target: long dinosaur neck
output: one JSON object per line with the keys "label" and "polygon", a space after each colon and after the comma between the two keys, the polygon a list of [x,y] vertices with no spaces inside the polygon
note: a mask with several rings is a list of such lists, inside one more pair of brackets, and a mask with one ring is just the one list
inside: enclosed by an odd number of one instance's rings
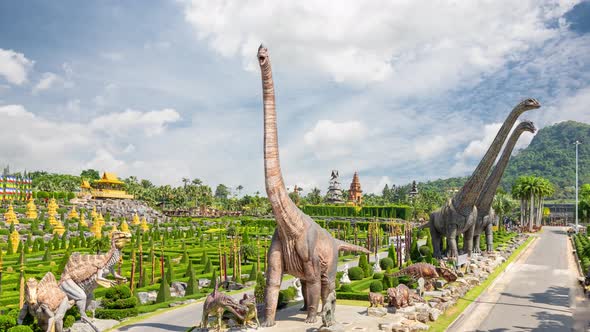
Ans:
{"label": "long dinosaur neck", "polygon": [[453,203],[457,211],[463,215],[466,215],[470,213],[478,198],[487,177],[509,133],[517,119],[524,111],[518,106],[513,109],[504,122],[491,145],[473,173],[469,179],[462,188],[455,196],[453,200]]}
{"label": "long dinosaur neck", "polygon": [[265,184],[268,198],[270,202],[278,227],[290,234],[300,233],[303,229],[303,224],[300,211],[292,201],[288,195],[281,172],[279,156],[275,103],[274,85],[270,63],[270,59],[269,59],[261,66],[264,110],[264,154]]}
{"label": "long dinosaur neck", "polygon": [[487,214],[492,205],[493,199],[501,179],[510,159],[513,150],[519,138],[524,131],[526,131],[523,127],[518,126],[511,135],[503,151],[501,156],[491,174],[486,180],[482,191],[479,197],[476,205],[479,213]]}

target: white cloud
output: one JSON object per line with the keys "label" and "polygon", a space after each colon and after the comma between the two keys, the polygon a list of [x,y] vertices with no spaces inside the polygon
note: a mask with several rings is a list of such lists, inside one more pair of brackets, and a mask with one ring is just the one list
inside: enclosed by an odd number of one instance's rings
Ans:
{"label": "white cloud", "polygon": [[120,61],[124,59],[124,54],[123,54],[119,52],[103,52],[99,55],[103,58],[111,61],[116,62]]}
{"label": "white cloud", "polygon": [[133,135],[138,131],[142,131],[147,137],[161,134],[166,128],[167,124],[180,120],[180,114],[176,111],[172,109],[164,109],[157,111],[142,112],[133,110],[129,110],[119,113],[113,113],[101,116],[94,119],[90,122],[90,127],[96,130],[100,130],[110,135],[120,136]]}
{"label": "white cloud", "polygon": [[80,111],[80,101],[79,99],[75,99],[73,100],[69,100],[66,104],[66,110],[73,113],[79,113]]}
{"label": "white cloud", "polygon": [[0,48],[0,76],[2,76],[10,83],[16,85],[21,85],[27,81],[28,72],[30,71],[34,64],[34,61],[27,59],[22,53],[18,53],[12,50],[5,50]]}
{"label": "white cloud", "polygon": [[245,69],[257,69],[255,53],[261,41],[269,48],[273,61],[280,64],[282,69],[290,68],[318,70],[341,82],[366,83],[377,81],[389,81],[388,87],[399,93],[430,93],[451,88],[462,82],[496,70],[509,60],[517,59],[519,53],[556,35],[561,27],[549,28],[547,22],[558,17],[574,5],[575,1],[503,1],[487,2],[479,1],[463,2],[451,1],[429,2],[355,1],[297,1],[279,0],[270,2],[264,1],[223,2],[211,0],[192,0],[185,3],[185,19],[195,28],[198,38],[206,41],[213,50],[226,57],[242,57]]}
{"label": "white cloud", "polygon": [[306,145],[312,148],[316,155],[322,158],[331,158],[350,153],[349,148],[351,144],[365,139],[368,133],[366,127],[359,121],[353,121],[335,122],[331,120],[319,120],[313,128],[304,134],[303,140]]}
{"label": "white cloud", "polygon": [[33,88],[32,92],[35,94],[48,89],[55,85],[57,83],[63,80],[62,79],[61,77],[55,74],[50,72],[45,72],[42,76],[39,81]]}

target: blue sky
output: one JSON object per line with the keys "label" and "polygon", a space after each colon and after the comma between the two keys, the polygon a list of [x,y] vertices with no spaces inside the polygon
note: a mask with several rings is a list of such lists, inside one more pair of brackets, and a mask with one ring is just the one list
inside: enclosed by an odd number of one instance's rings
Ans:
{"label": "blue sky", "polygon": [[[525,97],[538,98],[544,107],[523,116],[541,128],[563,120],[590,122],[590,2],[571,1],[473,1],[467,2],[327,1],[320,4],[313,1],[197,1],[133,1],[99,1],[95,2],[55,1],[0,2],[0,120],[4,127],[0,135],[0,162],[14,169],[38,169],[76,174],[86,168],[114,171],[122,177],[133,175],[161,184],[179,184],[182,177],[199,178],[211,185],[245,186],[245,192],[263,191],[261,82],[255,56],[260,41],[269,48],[275,77],[282,166],[288,187],[296,184],[308,190],[315,186],[325,191],[331,169],[338,169],[345,185],[357,170],[365,192],[379,191],[385,185],[471,174],[510,109]],[[520,147],[526,146],[533,137],[521,137]]]}

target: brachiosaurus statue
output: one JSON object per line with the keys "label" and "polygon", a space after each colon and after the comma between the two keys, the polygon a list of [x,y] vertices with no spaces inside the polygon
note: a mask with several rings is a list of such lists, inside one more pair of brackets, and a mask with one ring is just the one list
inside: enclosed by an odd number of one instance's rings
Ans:
{"label": "brachiosaurus statue", "polygon": [[540,104],[537,100],[529,98],[522,101],[513,109],[504,122],[491,145],[471,176],[461,189],[453,198],[448,200],[444,206],[431,214],[428,224],[430,228],[433,243],[434,253],[434,257],[441,258],[442,254],[442,236],[447,237],[448,256],[453,257],[458,257],[457,238],[459,234],[464,233],[464,249],[470,254],[473,246],[473,226],[477,217],[477,210],[476,203],[482,189],[485,181],[510,131],[519,116],[526,111],[539,108]]}
{"label": "brachiosaurus statue", "polygon": [[277,225],[268,253],[268,265],[266,273],[265,308],[265,322],[261,325],[269,327],[275,325],[275,317],[279,290],[283,273],[288,273],[300,279],[302,283],[302,289],[308,313],[305,322],[310,323],[316,322],[320,296],[324,306],[329,303],[329,295],[335,291],[335,278],[337,270],[338,251],[343,250],[370,253],[367,249],[335,239],[329,233],[301,211],[296,206],[289,197],[283,179],[280,167],[275,105],[274,84],[268,50],[262,44],[258,50],[257,58],[261,69],[264,110],[264,161],[266,190]]}
{"label": "brachiosaurus statue", "polygon": [[493,200],[498,186],[508,163],[513,150],[519,138],[523,132],[535,133],[536,129],[532,121],[523,121],[514,130],[505,146],[501,156],[490,175],[485,182],[484,187],[476,203],[478,214],[474,227],[473,236],[473,252],[480,253],[480,234],[485,230],[486,236],[487,252],[493,251],[493,241],[492,226],[496,221],[497,217],[492,206]]}

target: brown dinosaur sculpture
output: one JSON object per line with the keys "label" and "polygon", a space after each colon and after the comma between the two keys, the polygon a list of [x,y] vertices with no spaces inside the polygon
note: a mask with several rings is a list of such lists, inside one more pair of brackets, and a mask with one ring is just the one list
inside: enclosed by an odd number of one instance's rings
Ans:
{"label": "brown dinosaur sculpture", "polygon": [[277,225],[268,253],[268,265],[266,273],[265,307],[265,320],[262,326],[273,326],[275,322],[275,316],[279,290],[283,273],[291,274],[301,280],[305,303],[308,313],[305,322],[312,323],[316,321],[320,297],[325,305],[327,303],[329,294],[335,290],[335,278],[337,270],[338,250],[355,251],[369,253],[367,249],[344,242],[333,238],[328,231],[321,227],[299,209],[290,199],[284,183],[280,167],[276,118],[274,87],[272,72],[268,50],[262,44],[258,50],[258,59],[261,70],[264,110],[264,161],[266,190]]}
{"label": "brown dinosaur sculpture", "polygon": [[387,291],[388,296],[389,306],[394,307],[398,309],[411,305],[413,305],[414,301],[423,303],[426,301],[417,294],[413,292],[404,284],[401,284],[394,288],[389,288]]}
{"label": "brown dinosaur sculpture", "polygon": [[381,293],[373,292],[369,292],[368,298],[369,296],[370,307],[374,307],[383,306],[384,304],[384,297]]}
{"label": "brown dinosaur sculpture", "polygon": [[492,206],[493,201],[496,191],[514,148],[521,134],[525,132],[535,133],[536,129],[533,123],[529,121],[523,121],[516,127],[508,140],[500,158],[496,164],[491,174],[487,179],[484,185],[483,190],[478,198],[476,205],[478,213],[477,219],[474,225],[473,236],[473,252],[480,253],[480,235],[485,229],[486,235],[486,244],[488,253],[493,251],[493,239],[492,226],[496,221],[497,217]]}
{"label": "brown dinosaur sculpture", "polygon": [[448,200],[442,208],[432,213],[428,223],[431,233],[434,251],[433,256],[436,258],[442,258],[442,236],[447,238],[448,257],[454,258],[458,256],[457,239],[458,235],[464,232],[464,251],[471,254],[473,246],[473,226],[476,221],[478,213],[476,203],[484,184],[493,165],[506,139],[518,117],[523,113],[529,110],[540,108],[539,102],[534,99],[526,99],[521,102],[513,109],[504,122],[491,145],[473,173],[469,179],[457,194],[452,198]]}
{"label": "brown dinosaur sculpture", "polygon": [[57,332],[63,332],[63,319],[66,312],[74,303],[70,304],[66,295],[59,287],[55,277],[52,272],[48,272],[39,282],[34,278],[29,278],[25,285],[25,302],[18,316],[18,325],[22,324],[24,318],[28,312],[37,319],[37,322],[43,331],[50,332],[54,330]]}
{"label": "brown dinosaur sculpture", "polygon": [[444,278],[448,282],[452,282],[457,280],[457,276],[451,269],[441,266],[442,267],[437,267],[431,264],[420,262],[422,263],[416,263],[404,268],[397,272],[390,275],[393,277],[408,276],[415,280],[422,278],[426,280],[430,280],[437,279],[440,277]]}
{"label": "brown dinosaur sculpture", "polygon": [[99,331],[91,322],[86,314],[86,310],[93,298],[93,291],[99,285],[108,288],[116,284],[116,281],[107,279],[104,277],[110,273],[118,280],[126,281],[126,279],[118,274],[115,269],[116,264],[122,255],[121,250],[131,239],[131,234],[123,232],[117,231],[112,233],[111,244],[110,250],[105,254],[96,255],[75,253],[71,255],[62,273],[59,284],[60,287],[65,293],[69,299],[75,301],[76,305],[80,311],[81,319],[92,326],[95,330]]}
{"label": "brown dinosaur sculpture", "polygon": [[[242,299],[245,301],[245,305],[240,304],[232,297],[222,292],[218,291],[218,282],[216,282],[212,293],[207,296],[203,306],[203,314],[200,327],[207,330],[209,315],[213,314],[216,316],[218,324],[216,329],[219,331],[221,330],[223,314],[226,309],[233,314],[239,321],[244,322],[245,320],[245,314],[249,311],[246,302],[250,303],[252,301],[248,299]],[[254,309],[255,307],[255,299],[254,301]]]}

